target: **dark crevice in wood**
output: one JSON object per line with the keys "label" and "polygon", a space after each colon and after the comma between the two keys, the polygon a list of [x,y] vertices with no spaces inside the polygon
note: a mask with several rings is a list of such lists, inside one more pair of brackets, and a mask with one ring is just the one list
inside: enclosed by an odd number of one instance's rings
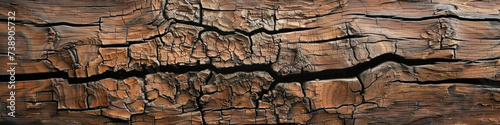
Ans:
{"label": "dark crevice in wood", "polygon": [[46,27],[59,26],[63,26],[80,27],[96,26],[100,26],[99,25],[100,22],[96,22],[88,24],[79,24],[67,22],[63,22],[47,23],[41,24],[30,21],[24,20],[19,20],[11,21],[5,18],[0,18],[0,22],[11,22],[16,24],[33,25],[35,27]]}
{"label": "dark crevice in wood", "polygon": [[[200,111],[202,123],[205,125],[207,124],[205,118],[205,111],[203,109],[203,104],[201,102],[201,98],[204,94],[204,93],[200,88],[199,94],[200,95],[196,96],[196,105],[198,106],[197,111]],[[212,78],[214,74],[212,73],[214,72],[210,72],[204,84],[206,85]],[[198,86],[201,88],[202,88],[202,85]]]}
{"label": "dark crevice in wood", "polygon": [[448,18],[452,18],[467,21],[500,21],[500,18],[479,18],[481,17],[474,18],[468,17],[464,17],[457,15],[439,15],[433,16],[417,17],[413,18],[409,17],[402,17],[391,15],[381,15],[363,14],[345,14],[348,15],[357,15],[364,16],[370,18],[377,18],[394,19],[404,21],[421,21],[433,19]]}
{"label": "dark crevice in wood", "polygon": [[[340,69],[332,69],[315,72],[304,71],[300,73],[296,74],[284,75],[286,76],[281,75],[272,69],[272,64],[263,64],[245,65],[226,68],[218,68],[211,64],[199,64],[192,66],[177,65],[155,66],[142,66],[141,69],[131,71],[119,70],[115,72],[113,71],[107,71],[101,74],[92,76],[87,78],[70,78],[66,72],[62,71],[51,73],[21,74],[16,74],[16,81],[21,81],[54,78],[62,78],[66,79],[71,83],[83,83],[100,80],[105,78],[124,79],[130,77],[140,77],[144,79],[145,75],[160,72],[171,72],[180,74],[195,71],[200,71],[208,69],[216,73],[227,74],[238,72],[243,72],[264,71],[270,74],[275,79],[273,84],[271,85],[270,90],[271,90],[275,87],[277,83],[284,82],[303,82],[317,79],[321,80],[324,79],[347,78],[355,77],[366,70],[377,66],[385,62],[391,61],[408,65],[419,65],[434,64],[440,62],[464,62],[464,60],[452,59],[406,59],[403,57],[392,53],[388,53],[376,57],[366,62],[360,63],[351,67]],[[0,81],[1,82],[8,82],[10,75],[2,75]]]}
{"label": "dark crevice in wood", "polygon": [[[195,22],[180,20],[179,20],[171,18],[166,20],[172,20],[176,23],[178,23],[195,26],[204,28],[205,31],[212,31],[216,32],[220,35],[226,35],[235,34],[236,32],[239,33],[243,34],[247,36],[251,36],[258,33],[275,34],[293,32],[302,31],[315,29],[318,27],[308,28],[304,28],[288,29],[286,28],[273,31],[270,31],[264,28],[260,28],[249,32],[238,29],[234,29],[234,31],[224,31],[214,26],[204,25]],[[204,32],[200,32],[200,34],[202,33]]]}

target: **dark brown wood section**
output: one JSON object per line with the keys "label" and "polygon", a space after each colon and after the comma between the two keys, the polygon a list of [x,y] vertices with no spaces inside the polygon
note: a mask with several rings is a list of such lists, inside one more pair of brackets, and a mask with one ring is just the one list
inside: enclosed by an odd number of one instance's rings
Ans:
{"label": "dark brown wood section", "polygon": [[[500,70],[500,0],[495,0],[78,0],[0,0],[0,41],[7,41],[0,44],[0,124],[172,124],[349,124],[500,124],[500,80],[497,76]],[[15,11],[15,37],[16,41],[15,62],[10,62],[8,55],[8,12]],[[8,89],[10,63],[16,63],[15,89]],[[9,116],[11,91],[15,91],[15,118]]]}

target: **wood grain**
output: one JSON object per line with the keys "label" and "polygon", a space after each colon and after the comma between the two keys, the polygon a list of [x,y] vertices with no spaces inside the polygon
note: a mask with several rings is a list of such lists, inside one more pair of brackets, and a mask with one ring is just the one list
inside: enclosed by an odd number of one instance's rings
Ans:
{"label": "wood grain", "polygon": [[[27,0],[1,0],[0,5],[0,22],[7,24],[9,11],[16,11],[16,74],[15,93],[16,118],[7,115],[10,95],[8,85],[10,65],[0,64],[0,106],[0,123],[5,124],[213,124],[500,124],[500,81],[498,77],[500,61],[500,0],[340,0],[334,1],[320,0],[264,1],[250,0],[124,0],[120,1],[102,0],[85,0],[81,1],[59,0],[33,1]],[[10,62],[7,55],[7,43],[0,45],[0,62]],[[8,39],[7,30],[0,30],[0,40]],[[0,29],[8,29],[7,25],[0,25]]]}

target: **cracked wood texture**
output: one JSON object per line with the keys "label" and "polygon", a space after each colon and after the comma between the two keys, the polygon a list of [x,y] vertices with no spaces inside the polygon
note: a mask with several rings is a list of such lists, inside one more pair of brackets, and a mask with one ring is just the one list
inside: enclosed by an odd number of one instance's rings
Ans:
{"label": "cracked wood texture", "polygon": [[[0,0],[0,39],[7,40],[7,12],[16,11],[16,80],[15,87],[16,118],[8,117],[9,93],[8,85],[9,65],[0,64],[1,83],[0,90],[0,124],[132,124],[136,125],[159,124],[389,124],[500,124],[500,80],[497,76],[500,70],[500,1],[496,0],[290,0],[286,1],[254,0],[85,0],[79,1],[63,0]],[[0,44],[0,62],[9,62],[7,55],[7,42]]]}

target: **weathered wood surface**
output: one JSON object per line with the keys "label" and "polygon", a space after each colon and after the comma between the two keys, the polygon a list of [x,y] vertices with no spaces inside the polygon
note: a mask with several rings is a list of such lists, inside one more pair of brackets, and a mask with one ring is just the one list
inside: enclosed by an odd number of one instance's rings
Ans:
{"label": "weathered wood surface", "polygon": [[[6,99],[10,97],[7,85],[9,65],[0,64],[1,82],[0,87],[1,123],[16,124],[273,124],[284,123],[307,124],[500,124],[500,78],[496,78],[500,70],[500,4],[499,0],[349,0],[283,1],[233,0],[124,0],[120,1],[102,0],[85,0],[81,1],[59,0],[34,1],[24,0],[0,0],[0,29],[7,29],[7,12],[16,11],[16,96],[16,118],[9,118]],[[0,45],[0,62],[8,62],[6,42]],[[0,30],[0,40],[7,40],[7,30]]]}

